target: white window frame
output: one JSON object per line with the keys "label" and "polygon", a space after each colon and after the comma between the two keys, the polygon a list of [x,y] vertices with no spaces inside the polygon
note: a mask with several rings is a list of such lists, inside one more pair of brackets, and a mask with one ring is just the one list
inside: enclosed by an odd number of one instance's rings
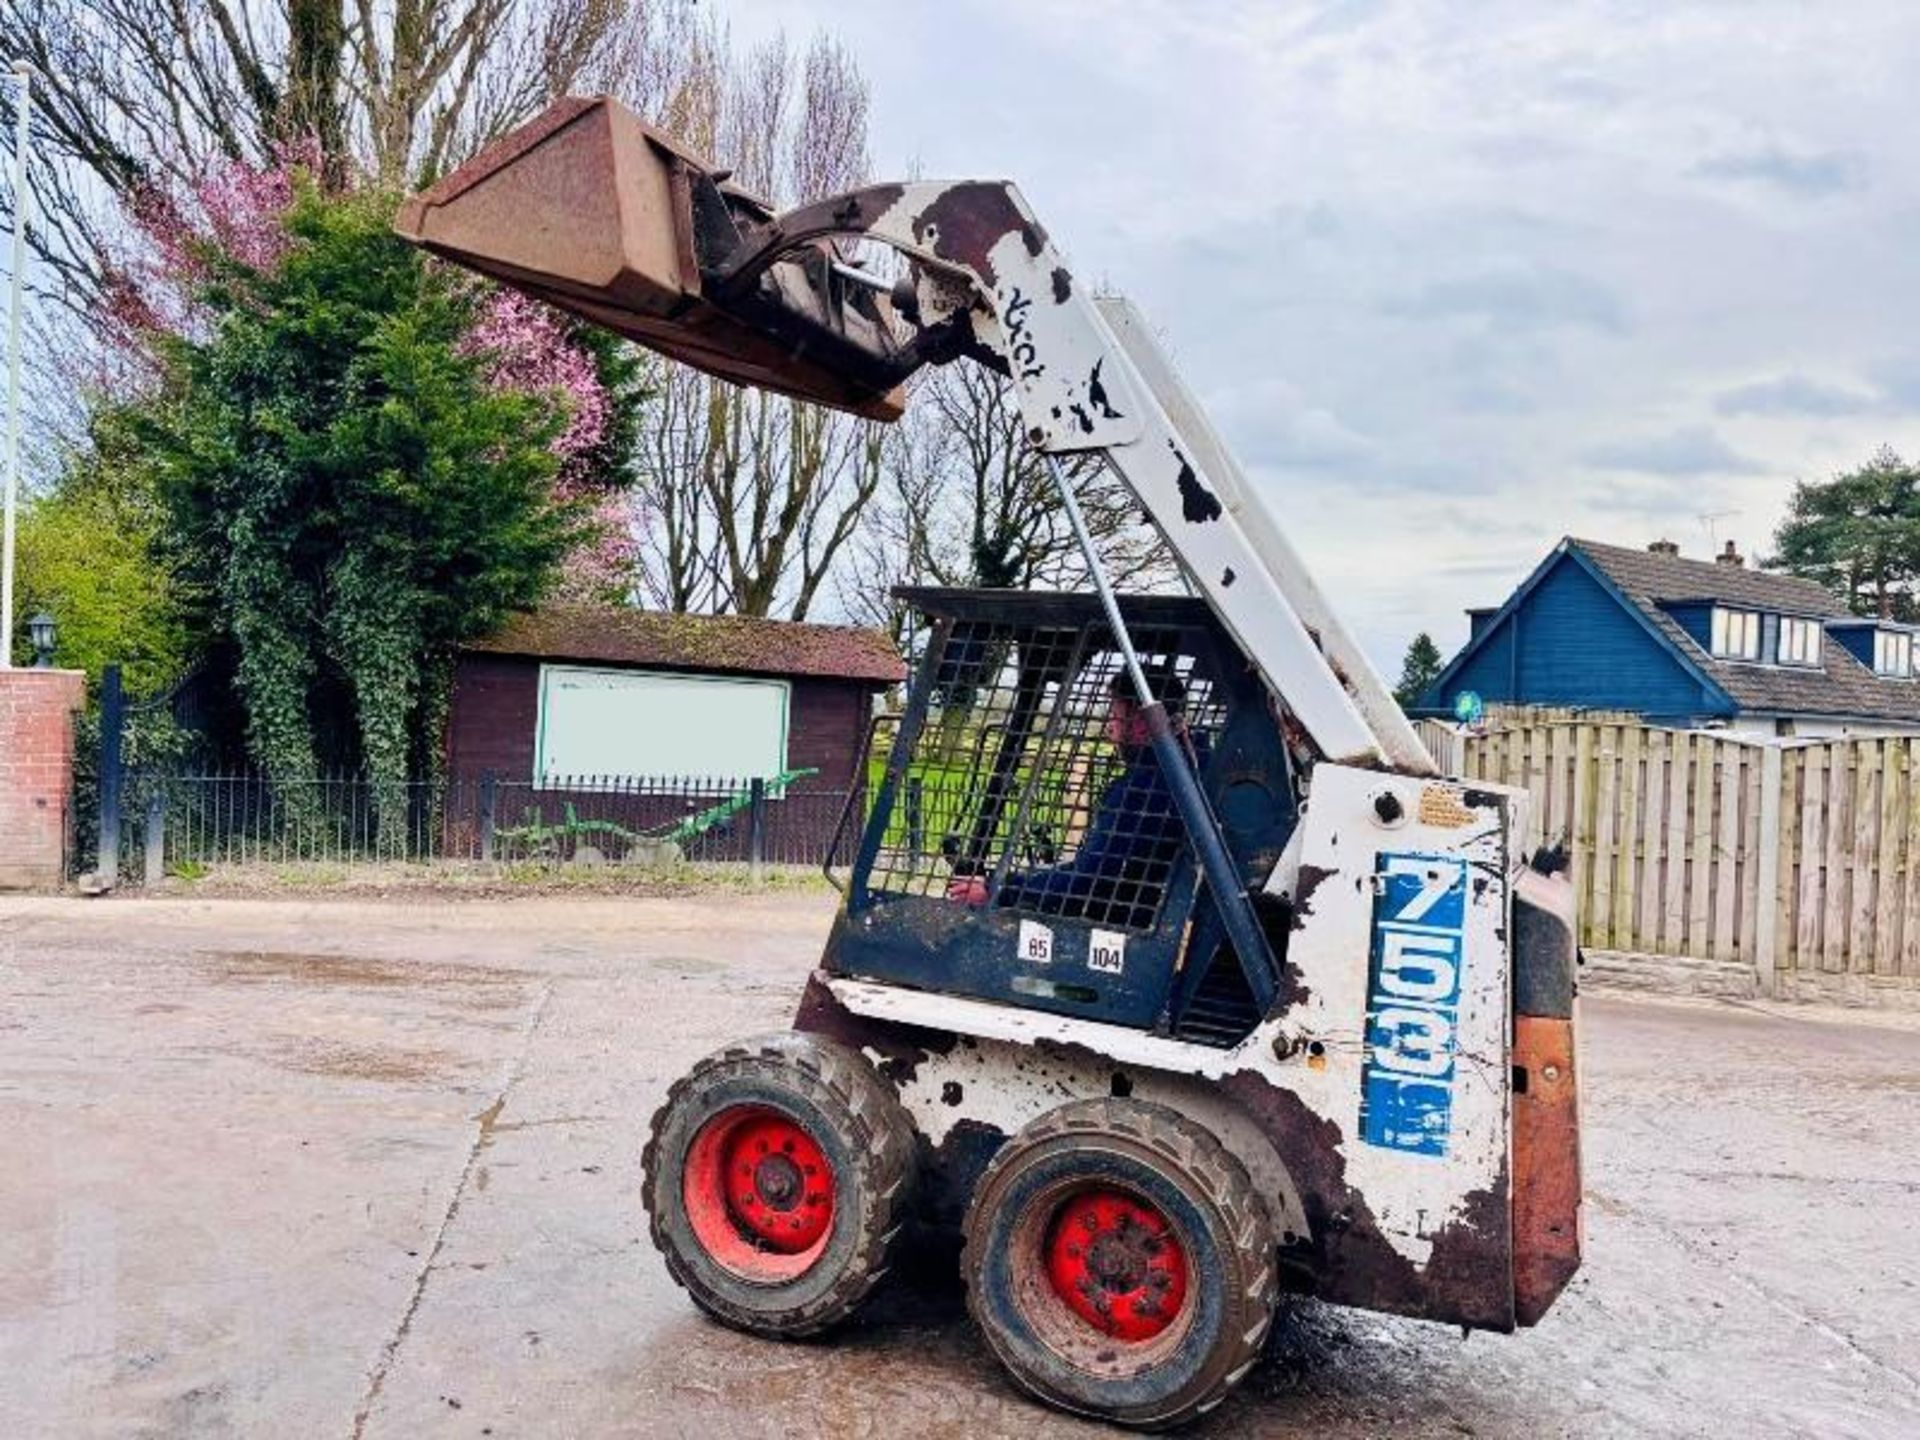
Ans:
{"label": "white window frame", "polygon": [[[706,686],[778,691],[779,701],[779,729],[773,768],[765,775],[741,773],[683,775],[679,770],[655,765],[622,766],[596,773],[616,781],[661,778],[708,780],[736,779],[743,785],[751,778],[771,779],[787,770],[792,730],[792,687],[789,681],[772,677],[719,675],[588,665],[541,664],[538,684],[536,728],[532,761],[532,782],[535,789],[573,789],[583,777],[570,772],[550,771],[547,765],[550,724],[550,687],[556,681],[578,676],[617,677],[635,681],[662,681]],[[635,734],[636,753],[644,749],[644,735]]]}
{"label": "white window frame", "polygon": [[1776,651],[1777,663],[1784,666],[1816,668],[1821,664],[1822,626],[1819,620],[1784,615],[1780,617]]}
{"label": "white window frame", "polygon": [[1887,678],[1908,679],[1913,678],[1913,635],[1908,632],[1876,628],[1874,640],[1874,673]]}
{"label": "white window frame", "polygon": [[1742,661],[1758,661],[1760,654],[1760,612],[1714,605],[1711,612],[1710,629],[1710,651],[1715,658]]}

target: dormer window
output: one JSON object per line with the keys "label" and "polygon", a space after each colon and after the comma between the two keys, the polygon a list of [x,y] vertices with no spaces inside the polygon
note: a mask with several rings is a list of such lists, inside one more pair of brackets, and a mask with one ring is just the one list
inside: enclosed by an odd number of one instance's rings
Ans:
{"label": "dormer window", "polygon": [[1777,663],[1786,666],[1817,667],[1821,662],[1821,624],[1815,620],[1782,616],[1779,623],[1779,634],[1777,648]]}
{"label": "dormer window", "polygon": [[1760,655],[1760,614],[1755,611],[1729,609],[1715,605],[1711,615],[1711,652],[1716,658],[1755,661]]}
{"label": "dormer window", "polygon": [[1875,632],[1874,643],[1874,668],[1876,673],[1885,677],[1906,679],[1913,677],[1913,636],[1909,633],[1882,629]]}

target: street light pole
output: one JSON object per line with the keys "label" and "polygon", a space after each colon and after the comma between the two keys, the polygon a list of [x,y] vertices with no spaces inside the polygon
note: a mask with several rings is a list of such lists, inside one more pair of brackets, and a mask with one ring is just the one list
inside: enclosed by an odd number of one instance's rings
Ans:
{"label": "street light pole", "polygon": [[16,512],[19,486],[21,409],[20,383],[27,218],[30,204],[27,165],[31,96],[31,68],[24,62],[16,62],[12,70],[19,87],[16,115],[14,217],[10,287],[8,354],[8,401],[4,519],[0,524],[0,669],[12,668]]}

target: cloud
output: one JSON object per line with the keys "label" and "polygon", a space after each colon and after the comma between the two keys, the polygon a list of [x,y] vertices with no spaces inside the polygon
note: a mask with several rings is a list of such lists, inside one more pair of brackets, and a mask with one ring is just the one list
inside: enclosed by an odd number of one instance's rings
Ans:
{"label": "cloud", "polygon": [[1863,391],[1825,384],[1797,374],[1786,374],[1772,379],[1752,383],[1722,392],[1715,399],[1715,409],[1723,415],[1800,416],[1827,418],[1867,414],[1885,408],[1886,401],[1880,396]]}
{"label": "cloud", "polygon": [[1865,182],[1865,163],[1859,155],[1846,151],[1794,152],[1772,145],[1756,149],[1710,156],[1694,165],[1691,173],[1704,178],[1757,184],[1802,197],[1817,198],[1861,188]]}
{"label": "cloud", "polygon": [[1380,18],[1385,7],[1382,0],[1337,0],[1321,7],[1295,30],[1292,38],[1297,41],[1326,36],[1341,36],[1368,27]]}
{"label": "cloud", "polygon": [[[718,0],[743,42],[823,26],[844,38],[872,81],[874,172],[1013,176],[1088,284],[1103,276],[1136,299],[1315,569],[1341,578],[1341,611],[1392,668],[1413,629],[1461,625],[1456,606],[1496,599],[1565,532],[1637,540],[1694,533],[1696,514],[1740,509],[1746,549],[1778,521],[1794,479],[1856,465],[1882,442],[1920,451],[1920,346],[1901,296],[1920,293],[1920,168],[1901,164],[1903,140],[1920,126],[1911,0],[1861,0],[1837,28],[1828,5],[1540,5],[1538,1],[1138,0],[966,0],[959,6],[903,6],[896,0]],[[992,65],[953,83],[954,15]],[[1497,581],[1448,569],[1495,560],[1513,567]],[[1497,522],[1527,533],[1489,538]]]}
{"label": "cloud", "polygon": [[1518,417],[1536,414],[1540,407],[1536,401],[1518,386],[1494,381],[1461,383],[1452,390],[1452,402],[1466,415]]}
{"label": "cloud", "polygon": [[1672,477],[1724,474],[1765,474],[1765,467],[1731,449],[1718,435],[1705,426],[1689,426],[1662,435],[1605,443],[1588,448],[1581,457],[1587,464],[1604,469],[1644,472]]}
{"label": "cloud", "polygon": [[1269,379],[1215,391],[1210,400],[1209,411],[1234,438],[1249,462],[1284,467],[1309,467],[1339,469],[1366,462],[1378,453],[1377,441],[1351,427],[1332,410],[1310,399],[1295,385],[1283,379]]}
{"label": "cloud", "polygon": [[1433,281],[1409,295],[1387,301],[1388,312],[1418,319],[1477,319],[1493,329],[1523,333],[1576,327],[1617,334],[1628,329],[1625,307],[1613,290],[1590,277],[1558,268],[1525,264],[1514,264],[1485,269],[1477,274]]}
{"label": "cloud", "polygon": [[1871,367],[1869,375],[1880,390],[1886,410],[1898,413],[1920,411],[1920,356],[1907,355],[1880,361]]}

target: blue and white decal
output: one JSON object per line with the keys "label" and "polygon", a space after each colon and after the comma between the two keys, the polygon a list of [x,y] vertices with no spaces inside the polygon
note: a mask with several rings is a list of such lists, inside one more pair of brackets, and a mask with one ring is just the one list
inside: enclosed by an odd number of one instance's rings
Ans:
{"label": "blue and white decal", "polygon": [[1372,1146],[1432,1156],[1446,1156],[1450,1139],[1467,889],[1466,861],[1453,856],[1383,853],[1380,858],[1372,932],[1360,1117],[1361,1138]]}

